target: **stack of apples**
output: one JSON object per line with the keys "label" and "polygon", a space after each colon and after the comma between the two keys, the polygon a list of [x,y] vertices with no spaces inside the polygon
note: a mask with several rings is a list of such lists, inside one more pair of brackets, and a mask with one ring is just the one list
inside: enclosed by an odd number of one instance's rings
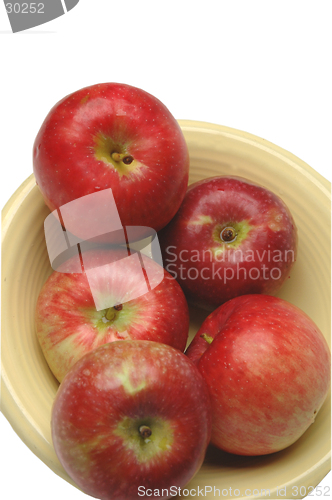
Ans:
{"label": "stack of apples", "polygon": [[[284,449],[296,441],[313,422],[328,393],[330,381],[330,353],[323,335],[306,313],[275,295],[291,273],[297,254],[297,228],[288,207],[276,194],[248,179],[226,175],[202,180],[188,186],[189,152],[179,124],[161,101],[141,89],[119,83],[103,83],[78,90],[57,103],[46,117],[36,137],[33,154],[35,180],[51,213],[45,222],[46,243],[53,271],[41,290],[36,307],[36,332],[49,367],[60,383],[52,411],[52,434],[55,451],[65,470],[85,493],[100,499],[129,500],[143,495],[168,498],[188,483],[201,467],[209,442],[230,453],[242,455],[265,455]],[[191,343],[189,339],[189,304],[210,311]]]}

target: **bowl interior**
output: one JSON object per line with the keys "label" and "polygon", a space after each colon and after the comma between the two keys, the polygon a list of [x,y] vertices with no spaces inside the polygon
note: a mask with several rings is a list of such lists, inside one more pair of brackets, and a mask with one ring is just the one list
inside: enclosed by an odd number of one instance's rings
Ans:
{"label": "bowl interior", "polygon": [[[39,291],[51,271],[45,243],[43,224],[48,212],[32,174],[14,194],[3,210],[2,290],[2,410],[16,432],[31,450],[57,474],[73,484],[56,457],[52,444],[50,425],[51,407],[59,384],[50,371],[39,346],[34,329],[34,310]],[[208,177],[219,175],[236,175],[245,177],[270,189],[280,196],[290,208],[298,228],[299,242],[298,258],[290,277],[277,295],[301,308],[314,320],[330,344],[330,183],[298,158],[276,146],[252,135],[225,127],[192,121],[180,121],[190,152],[190,183]],[[220,495],[212,489],[219,489],[223,498],[232,498],[226,493],[237,489],[242,494],[247,489],[247,498],[255,498],[261,490],[268,490],[271,498],[277,498],[281,488],[286,488],[291,498],[303,498],[322,480],[330,469],[330,400],[326,400],[315,422],[295,444],[283,451],[264,457],[237,457],[210,447],[202,467],[187,488],[208,488],[205,492],[208,498]],[[191,308],[190,340],[208,313],[202,310]]]}

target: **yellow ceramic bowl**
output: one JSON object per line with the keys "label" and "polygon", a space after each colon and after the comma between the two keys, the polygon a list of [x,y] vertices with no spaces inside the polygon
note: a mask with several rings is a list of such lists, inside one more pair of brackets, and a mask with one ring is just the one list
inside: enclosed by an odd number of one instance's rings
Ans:
{"label": "yellow ceramic bowl", "polygon": [[[52,445],[50,423],[52,403],[59,385],[48,368],[37,341],[34,328],[34,312],[38,293],[51,271],[44,238],[43,223],[49,212],[31,175],[14,194],[3,210],[2,285],[2,411],[16,432],[29,448],[58,475],[73,484],[58,461]],[[299,232],[299,254],[291,276],[278,295],[298,306],[314,320],[330,343],[330,183],[298,158],[270,143],[247,133],[211,124],[189,121],[179,121],[191,152],[190,183],[200,179],[217,175],[236,175],[245,177],[265,186],[283,198],[294,216]],[[211,448],[201,469],[188,486],[195,489],[208,487],[206,498],[219,497],[218,489],[223,498],[242,496],[252,499],[260,494],[274,498],[301,498],[309,494],[330,470],[330,400],[321,409],[315,422],[297,442],[286,450],[265,457],[236,457]],[[208,313],[192,308],[190,336],[192,337]]]}

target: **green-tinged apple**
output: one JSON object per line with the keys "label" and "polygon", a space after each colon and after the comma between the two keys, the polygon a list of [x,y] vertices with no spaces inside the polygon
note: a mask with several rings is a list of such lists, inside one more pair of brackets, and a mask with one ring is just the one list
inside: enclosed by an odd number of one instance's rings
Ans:
{"label": "green-tinged apple", "polygon": [[261,293],[275,295],[289,275],[297,254],[297,232],[295,223],[289,210],[281,198],[266,188],[240,177],[220,176],[199,181],[189,186],[183,202],[175,217],[159,234],[165,268],[177,279],[190,302],[206,309],[212,310],[231,298],[245,294]]}
{"label": "green-tinged apple", "polygon": [[266,295],[258,294],[240,296],[229,301],[212,312],[203,323],[186,352],[187,356],[195,363],[209,386],[212,406],[212,444],[228,452],[241,455],[260,455],[269,454],[286,448],[298,440],[314,421],[328,393],[330,384],[330,352],[325,338],[316,325],[302,310],[282,299]]}
{"label": "green-tinged apple", "polygon": [[70,367],[87,352],[103,344],[119,340],[138,339],[151,340],[171,345],[184,352],[187,342],[189,327],[188,305],[180,286],[159,264],[142,254],[129,254],[127,249],[116,249],[98,248],[82,252],[83,269],[77,270],[77,259],[75,255],[60,267],[61,272],[53,271],[41,290],[37,301],[36,314],[36,331],[40,345],[51,370],[60,383]]}
{"label": "green-tinged apple", "polygon": [[[147,226],[158,231],[167,224],[178,210],[187,188],[189,168],[188,149],[180,126],[165,105],[152,95],[138,88],[129,85],[116,83],[101,83],[78,90],[59,101],[48,113],[35,139],[33,150],[33,168],[37,183],[46,203],[52,212],[58,209],[79,198],[111,188],[123,226]],[[66,228],[82,239],[86,239],[84,220],[80,223],[76,214],[71,218],[67,217]],[[106,216],[101,205],[98,216],[93,222],[97,235],[104,232],[103,220]]]}
{"label": "green-tinged apple", "polygon": [[211,421],[209,393],[205,382],[194,364],[181,352],[169,346],[154,341],[118,341],[99,347],[81,358],[68,373],[60,386],[53,405],[51,422],[54,447],[61,464],[69,475],[85,493],[103,500],[136,500],[140,493],[154,498],[159,497],[168,498],[190,481],[202,464],[210,437]]}

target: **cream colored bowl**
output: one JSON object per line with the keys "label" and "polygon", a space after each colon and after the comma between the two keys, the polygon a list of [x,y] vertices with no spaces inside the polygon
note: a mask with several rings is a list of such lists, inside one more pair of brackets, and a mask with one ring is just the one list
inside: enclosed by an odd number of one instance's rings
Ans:
{"label": "cream colored bowl", "polygon": [[[51,271],[44,238],[43,223],[49,212],[31,175],[14,194],[3,210],[2,315],[2,411],[16,432],[29,448],[58,475],[73,484],[56,457],[52,444],[50,426],[51,408],[58,386],[45,361],[37,341],[34,329],[34,312],[38,293]],[[291,276],[278,295],[302,308],[317,324],[330,344],[330,184],[314,170],[293,155],[266,141],[246,133],[220,126],[190,121],[179,121],[191,152],[190,183],[206,177],[226,174],[242,176],[265,186],[281,196],[291,210],[299,230],[299,255]],[[319,413],[315,422],[297,442],[286,450],[264,457],[236,457],[211,448],[201,469],[187,487],[191,489],[206,488],[206,498],[244,496],[250,500],[261,494],[270,498],[301,498],[309,494],[330,470],[330,401],[326,401]],[[190,336],[194,335],[207,313],[192,308]]]}

